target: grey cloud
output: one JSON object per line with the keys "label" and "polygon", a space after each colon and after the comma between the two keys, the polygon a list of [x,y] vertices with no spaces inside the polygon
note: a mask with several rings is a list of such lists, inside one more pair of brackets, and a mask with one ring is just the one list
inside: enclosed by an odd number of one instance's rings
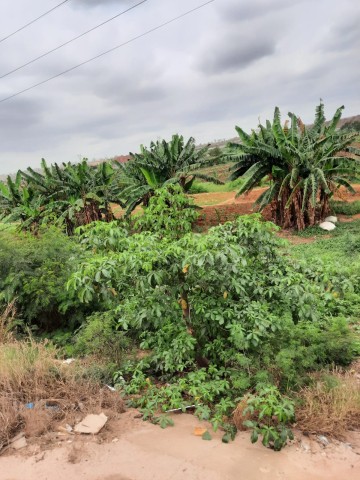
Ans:
{"label": "grey cloud", "polygon": [[101,98],[104,98],[107,102],[121,106],[137,106],[140,104],[155,103],[166,97],[167,92],[165,87],[147,82],[139,81],[137,82],[134,78],[132,85],[130,79],[123,83],[121,80],[103,82],[94,88],[94,93]]}
{"label": "grey cloud", "polygon": [[131,2],[128,0],[72,0],[73,1],[71,3],[75,6],[85,6],[94,7],[106,5],[111,4],[115,4],[123,6],[123,5],[127,5]]}
{"label": "grey cloud", "polygon": [[267,14],[274,12],[289,5],[288,0],[272,0],[271,2],[268,0],[248,0],[244,1],[234,0],[229,2],[219,5],[219,11],[222,18],[228,22],[237,23],[258,17],[262,17]]}
{"label": "grey cloud", "polygon": [[275,42],[271,39],[249,38],[230,36],[232,37],[225,37],[221,43],[214,46],[212,50],[206,54],[200,63],[199,67],[201,71],[207,74],[220,74],[226,72],[234,72],[246,67],[259,59],[269,56],[275,52]]}
{"label": "grey cloud", "polygon": [[359,26],[360,20],[360,13],[354,12],[354,15],[339,24],[332,27],[329,32],[329,41],[325,45],[325,50],[330,51],[340,51],[356,49],[359,51],[360,45],[360,30]]}

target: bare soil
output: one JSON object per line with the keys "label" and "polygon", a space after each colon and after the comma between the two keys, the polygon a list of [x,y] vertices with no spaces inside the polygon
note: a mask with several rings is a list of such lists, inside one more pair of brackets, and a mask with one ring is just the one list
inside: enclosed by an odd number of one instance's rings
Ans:
{"label": "bare soil", "polygon": [[213,440],[205,441],[193,434],[195,427],[204,426],[194,416],[185,414],[174,416],[175,426],[164,430],[136,418],[136,411],[128,410],[117,422],[110,422],[99,436],[69,435],[54,437],[52,441],[48,439],[48,445],[33,443],[18,453],[0,457],[0,480],[77,480],[83,478],[87,480],[178,480],[182,479],[199,480],[257,480],[261,479],[282,480],[340,480],[344,478],[348,480],[358,480],[360,476],[360,433],[352,433],[348,443],[330,443],[326,448],[314,439],[297,434],[295,441],[280,452],[275,452],[265,448],[260,444],[251,445],[248,432],[240,432],[233,443],[227,444],[221,443],[221,433],[212,433]]}
{"label": "bare soil", "polygon": [[[191,195],[194,199],[195,204],[202,207],[197,225],[202,229],[206,229],[224,222],[233,220],[240,215],[244,215],[254,213],[256,209],[255,201],[267,188],[257,188],[246,194],[236,197],[236,192],[223,192],[203,193]],[[335,200],[339,200],[353,202],[360,199],[360,185],[352,185],[356,192],[354,195],[349,193],[346,189],[340,188],[338,192],[334,197]],[[353,217],[341,216],[341,221],[350,221],[360,217],[360,215],[354,215]],[[310,243],[313,239],[303,239],[294,241],[293,243]],[[269,219],[265,208],[263,215],[266,219]],[[289,238],[290,242],[294,239]]]}

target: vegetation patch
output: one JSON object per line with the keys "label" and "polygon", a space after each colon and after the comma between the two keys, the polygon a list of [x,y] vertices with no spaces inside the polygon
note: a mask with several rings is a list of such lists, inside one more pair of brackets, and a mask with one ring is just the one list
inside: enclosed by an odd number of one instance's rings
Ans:
{"label": "vegetation patch", "polygon": [[87,366],[78,362],[68,365],[57,359],[57,350],[47,342],[40,343],[31,340],[19,342],[14,340],[7,343],[0,344],[0,450],[18,430],[22,429],[28,437],[38,436],[54,428],[59,424],[74,423],[76,416],[88,413],[99,413],[105,409],[113,414],[124,412],[124,404],[118,393],[112,392],[91,375]]}
{"label": "vegetation patch", "polygon": [[297,426],[304,432],[321,434],[342,440],[344,439],[348,430],[356,430],[360,429],[360,386],[359,381],[356,377],[356,372],[350,370],[346,372],[334,371],[327,374],[314,375],[309,386],[303,388],[299,393],[299,402],[296,412],[296,418]]}

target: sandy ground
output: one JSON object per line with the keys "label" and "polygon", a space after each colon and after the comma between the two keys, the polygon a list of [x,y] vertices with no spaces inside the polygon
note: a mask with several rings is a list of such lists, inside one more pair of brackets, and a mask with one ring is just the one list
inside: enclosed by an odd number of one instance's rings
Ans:
{"label": "sandy ground", "polygon": [[80,479],[93,480],[178,480],[182,479],[199,480],[260,480],[264,479],[279,480],[360,480],[360,436],[349,444],[331,444],[325,447],[306,437],[297,437],[293,445],[287,447],[280,452],[274,452],[265,448],[260,444],[251,445],[248,432],[240,432],[233,443],[227,444],[221,443],[221,433],[213,434],[212,441],[205,441],[193,435],[194,427],[201,425],[195,417],[186,414],[174,416],[175,426],[162,430],[158,427],[134,418],[134,411],[128,411],[114,424],[107,426],[108,443],[99,443],[100,437],[68,436],[56,439],[54,443],[46,448],[35,443],[15,454],[8,452],[0,458],[0,480],[76,480]]}

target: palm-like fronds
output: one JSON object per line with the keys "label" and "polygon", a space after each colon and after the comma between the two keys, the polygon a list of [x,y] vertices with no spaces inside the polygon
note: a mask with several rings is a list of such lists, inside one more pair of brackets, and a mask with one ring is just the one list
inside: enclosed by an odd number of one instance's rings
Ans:
{"label": "palm-like fronds", "polygon": [[235,161],[230,179],[235,179],[242,176],[244,181],[237,195],[243,194],[259,185],[265,176],[270,180],[270,187],[258,200],[259,209],[263,209],[269,203],[273,203],[274,220],[283,226],[294,226],[301,228],[320,219],[327,212],[330,197],[338,186],[342,185],[351,191],[350,178],[358,177],[360,162],[360,151],[354,142],[357,133],[336,130],[344,107],[338,108],[329,124],[325,123],[324,106],[321,101],[316,109],[314,125],[307,127],[294,113],[289,113],[290,122],[282,128],[279,108],[275,108],[273,123],[267,121],[265,125],[259,125],[258,131],[247,134],[241,128],[236,127],[241,143],[228,144],[225,154],[227,158]]}
{"label": "palm-like fronds", "polygon": [[172,138],[169,142],[163,140],[151,143],[149,148],[145,147],[141,144],[140,153],[130,153],[131,159],[124,165],[119,168],[122,173],[120,175],[121,181],[124,186],[123,196],[126,200],[128,214],[137,205],[142,203],[146,204],[156,188],[158,188],[168,183],[178,183],[184,191],[188,191],[195,178],[200,178],[206,181],[211,181],[215,183],[221,183],[215,178],[201,174],[196,171],[212,160],[208,155],[209,145],[201,148],[196,147],[194,138],[190,137],[185,143],[184,137],[176,134]]}

